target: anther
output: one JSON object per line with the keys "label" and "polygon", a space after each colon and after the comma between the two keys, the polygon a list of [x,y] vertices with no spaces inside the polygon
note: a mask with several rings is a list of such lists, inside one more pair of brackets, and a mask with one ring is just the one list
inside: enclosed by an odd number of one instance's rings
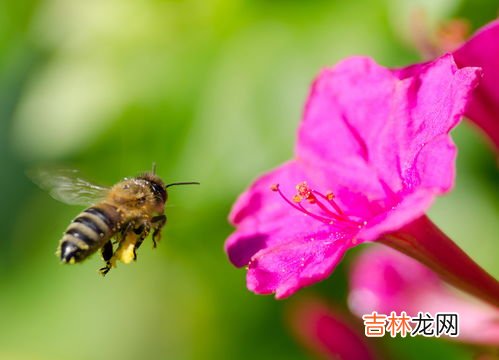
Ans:
{"label": "anther", "polygon": [[297,195],[301,196],[303,198],[307,199],[309,198],[311,194],[311,190],[310,189],[305,181],[302,182],[296,185]]}

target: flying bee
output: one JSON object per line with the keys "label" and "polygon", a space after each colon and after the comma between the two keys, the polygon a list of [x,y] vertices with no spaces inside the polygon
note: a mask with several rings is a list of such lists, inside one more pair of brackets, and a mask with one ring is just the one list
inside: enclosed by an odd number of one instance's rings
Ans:
{"label": "flying bee", "polygon": [[[133,178],[126,178],[111,187],[98,186],[79,177],[77,170],[59,170],[54,172],[39,170],[30,174],[34,181],[42,188],[49,191],[52,197],[67,204],[90,206],[74,218],[61,239],[56,253],[63,263],[74,264],[82,261],[100,249],[102,257],[106,265],[98,271],[103,275],[107,274],[110,269],[116,266],[116,260],[128,263],[137,258],[137,251],[146,237],[152,232],[152,239],[154,248],[161,237],[161,231],[167,220],[164,210],[168,197],[167,189],[171,186],[193,184],[200,184],[196,182],[176,182],[165,185],[161,178],[155,174],[155,165],[153,170]],[[113,243],[118,244],[114,250]]]}

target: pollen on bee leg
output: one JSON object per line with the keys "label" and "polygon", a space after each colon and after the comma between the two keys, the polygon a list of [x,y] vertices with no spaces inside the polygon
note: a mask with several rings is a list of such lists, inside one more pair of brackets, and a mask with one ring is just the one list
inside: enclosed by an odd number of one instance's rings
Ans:
{"label": "pollen on bee leg", "polygon": [[135,256],[134,250],[138,240],[138,236],[135,233],[131,232],[126,234],[125,238],[121,241],[119,247],[113,255],[114,265],[116,260],[119,260],[124,263],[127,264],[131,263],[134,260]]}

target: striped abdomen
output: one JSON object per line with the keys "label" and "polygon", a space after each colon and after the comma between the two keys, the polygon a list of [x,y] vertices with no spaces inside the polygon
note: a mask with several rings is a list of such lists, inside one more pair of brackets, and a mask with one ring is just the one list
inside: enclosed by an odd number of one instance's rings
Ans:
{"label": "striped abdomen", "polygon": [[101,204],[89,208],[78,215],[69,226],[60,242],[58,252],[62,261],[66,263],[71,263],[80,262],[103,246],[114,234],[113,228],[115,228],[120,219],[119,213],[115,207],[107,204]]}

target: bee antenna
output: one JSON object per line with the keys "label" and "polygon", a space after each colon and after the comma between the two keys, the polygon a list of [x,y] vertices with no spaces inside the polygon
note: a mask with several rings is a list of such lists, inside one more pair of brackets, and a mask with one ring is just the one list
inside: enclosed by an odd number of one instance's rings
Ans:
{"label": "bee antenna", "polygon": [[172,183],[165,185],[165,189],[172,186],[183,185],[200,185],[200,183],[198,182],[174,182],[176,183]]}
{"label": "bee antenna", "polygon": [[155,176],[156,172],[156,164],[154,161],[152,164],[152,174],[154,174]]}

